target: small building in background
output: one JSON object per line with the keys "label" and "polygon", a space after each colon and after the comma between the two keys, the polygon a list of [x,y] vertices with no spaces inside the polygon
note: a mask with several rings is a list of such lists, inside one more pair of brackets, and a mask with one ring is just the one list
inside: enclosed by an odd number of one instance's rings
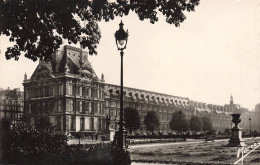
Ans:
{"label": "small building in background", "polygon": [[19,89],[21,88],[17,88],[11,89],[10,88],[6,89],[1,88],[0,91],[0,119],[7,119],[14,123],[22,117],[23,113],[24,105],[23,101],[24,97],[24,92]]}

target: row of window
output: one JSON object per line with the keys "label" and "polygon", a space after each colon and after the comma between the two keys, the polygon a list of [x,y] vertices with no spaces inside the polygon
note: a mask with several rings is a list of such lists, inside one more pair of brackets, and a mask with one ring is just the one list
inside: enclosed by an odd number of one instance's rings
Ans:
{"label": "row of window", "polygon": [[[79,126],[80,126],[79,130],[82,131],[89,130],[93,130],[91,131],[96,130],[101,130],[105,129],[105,119],[99,118],[94,119],[93,117],[89,118],[87,118],[81,117],[80,120]],[[76,125],[76,117],[71,117],[70,127],[70,131],[74,131],[78,130],[76,128],[77,123]]]}
{"label": "row of window", "polygon": [[[39,102],[35,102],[27,103],[26,109],[26,113],[31,114],[38,114],[38,113],[42,114],[46,114],[53,113],[56,111],[65,111],[64,102],[64,100],[63,99],[59,99],[57,100],[43,101]],[[66,111],[76,111],[80,113],[91,114],[104,114],[104,106],[102,103],[98,102],[79,101],[71,100],[66,100]]]}
{"label": "row of window", "polygon": [[0,118],[20,118],[22,115],[22,113],[12,112],[0,112]]}
{"label": "row of window", "polygon": [[7,106],[23,106],[23,102],[22,101],[18,102],[19,101],[6,100],[2,100],[1,102],[0,100],[0,105]]}
{"label": "row of window", "polygon": [[[124,107],[128,107],[137,109],[138,110],[151,110],[161,112],[170,113],[172,113],[177,109],[174,107],[161,106],[153,105],[149,104],[151,105],[136,103],[134,103],[124,102]],[[118,101],[106,101],[106,106],[111,107],[115,107],[120,108],[120,102]],[[192,113],[187,113],[187,115],[192,115]]]}
{"label": "row of window", "polygon": [[[84,131],[89,130],[91,131],[98,130],[96,131],[105,129],[105,123],[106,123],[104,118],[96,118],[90,117],[92,118],[86,118],[82,117],[80,118],[72,116],[71,116],[69,120],[67,117],[68,122],[70,122],[69,128],[63,128],[64,122],[66,122],[62,116],[49,116],[49,121],[54,124],[57,131],[63,131],[67,130],[72,131],[78,131],[76,130]],[[34,125],[37,119],[38,118],[32,117],[31,117],[31,121]]]}
{"label": "row of window", "polygon": [[23,111],[23,106],[0,106],[0,111]]}
{"label": "row of window", "polygon": [[[33,89],[30,89],[26,90],[26,99],[35,98],[52,96],[59,95],[64,95],[64,89],[65,85],[61,84],[59,84],[57,85],[49,86],[36,88],[32,90]],[[90,88],[78,86],[70,85],[66,85],[66,94],[69,95],[73,95],[71,96],[77,95],[87,97],[101,98],[102,100],[104,97],[104,90],[101,88]]]}

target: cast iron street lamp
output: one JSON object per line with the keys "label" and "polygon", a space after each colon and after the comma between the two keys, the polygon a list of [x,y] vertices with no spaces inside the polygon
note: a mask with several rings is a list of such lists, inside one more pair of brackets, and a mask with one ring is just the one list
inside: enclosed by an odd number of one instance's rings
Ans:
{"label": "cast iron street lamp", "polygon": [[182,113],[180,109],[179,113],[180,119],[180,125],[179,132],[181,135],[181,121]]}
{"label": "cast iron street lamp", "polygon": [[126,48],[128,36],[128,31],[126,31],[123,29],[123,25],[122,20],[121,23],[119,25],[119,30],[116,31],[115,36],[116,43],[117,47],[120,52],[121,60],[121,78],[120,95],[120,113],[119,126],[119,130],[117,133],[117,144],[120,149],[125,149],[126,147],[126,134],[127,132],[125,128],[124,114],[123,105],[123,58],[124,52],[122,51]]}
{"label": "cast iron street lamp", "polygon": [[249,116],[249,120],[250,132],[250,136],[251,134],[251,118]]}

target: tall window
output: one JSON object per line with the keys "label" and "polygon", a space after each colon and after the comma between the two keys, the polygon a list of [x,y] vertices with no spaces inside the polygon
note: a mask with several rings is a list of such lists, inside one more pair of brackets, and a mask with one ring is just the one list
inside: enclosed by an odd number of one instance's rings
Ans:
{"label": "tall window", "polygon": [[85,118],[83,116],[80,120],[80,130],[83,131],[85,130]]}
{"label": "tall window", "polygon": [[90,125],[89,129],[90,127],[90,130],[94,130],[94,118],[92,116],[89,121],[90,121],[89,125]]}
{"label": "tall window", "polygon": [[89,97],[92,97],[92,92],[91,88],[87,89],[89,90]]}
{"label": "tall window", "polygon": [[100,92],[98,88],[97,91],[97,98],[100,98]]}
{"label": "tall window", "polygon": [[70,130],[73,131],[77,130],[76,129],[76,121],[75,116],[72,116],[71,119],[71,126]]}
{"label": "tall window", "polygon": [[93,103],[89,102],[89,112],[91,115],[92,111],[92,104]]}
{"label": "tall window", "polygon": [[29,103],[29,112],[27,113],[31,114],[31,103]]}
{"label": "tall window", "polygon": [[86,96],[86,92],[85,87],[82,87],[82,96],[85,97]]}
{"label": "tall window", "polygon": [[98,110],[98,103],[96,103],[94,104],[95,112],[95,113],[99,113]]}
{"label": "tall window", "polygon": [[55,123],[57,131],[61,131],[61,117],[59,116],[57,117],[56,118],[56,125]]}
{"label": "tall window", "polygon": [[97,107],[97,112],[100,113],[101,113],[100,107],[100,103],[97,103],[98,109]]}
{"label": "tall window", "polygon": [[58,111],[61,111],[62,109],[62,101],[60,100],[58,100]]}

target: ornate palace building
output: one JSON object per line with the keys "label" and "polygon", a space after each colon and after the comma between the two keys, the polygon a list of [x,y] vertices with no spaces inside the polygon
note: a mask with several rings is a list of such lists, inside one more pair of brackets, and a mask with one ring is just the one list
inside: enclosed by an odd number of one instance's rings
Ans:
{"label": "ornate palace building", "polygon": [[[57,131],[69,132],[76,131],[81,131],[93,133],[104,131],[107,123],[106,120],[110,116],[110,127],[117,130],[118,128],[120,106],[119,102],[120,86],[106,83],[105,82],[103,73],[99,79],[88,60],[88,54],[81,49],[69,46],[65,46],[63,50],[57,51],[53,56],[53,60],[49,62],[40,61],[36,69],[29,80],[25,74],[23,86],[25,94],[24,105],[24,112],[26,116],[30,117],[33,123],[39,116],[46,116],[55,124]],[[136,108],[139,112],[141,119],[141,126],[139,132],[147,132],[143,121],[148,111],[154,110],[159,114],[160,126],[159,131],[164,132],[171,132],[169,125],[173,111],[182,111],[188,120],[195,115],[201,116],[206,115],[212,119],[214,129],[221,131],[231,127],[231,118],[230,113],[235,112],[242,108],[238,105],[233,103],[232,97],[229,105],[221,106],[192,101],[187,98],[170,95],[137,89],[124,87],[124,107]]]}
{"label": "ornate palace building", "polygon": [[30,117],[33,123],[38,116],[48,116],[51,122],[55,124],[57,131],[62,131],[66,132],[73,131],[79,131],[94,132],[103,130],[105,127],[105,116],[106,118],[105,110],[104,87],[103,80],[98,78],[87,59],[88,57],[87,52],[85,52],[80,49],[68,46],[64,46],[64,50],[55,52],[57,53],[53,55],[53,60],[49,62],[40,61],[36,69],[29,80],[25,74],[24,82],[25,100],[24,99],[25,111],[25,115]]}

